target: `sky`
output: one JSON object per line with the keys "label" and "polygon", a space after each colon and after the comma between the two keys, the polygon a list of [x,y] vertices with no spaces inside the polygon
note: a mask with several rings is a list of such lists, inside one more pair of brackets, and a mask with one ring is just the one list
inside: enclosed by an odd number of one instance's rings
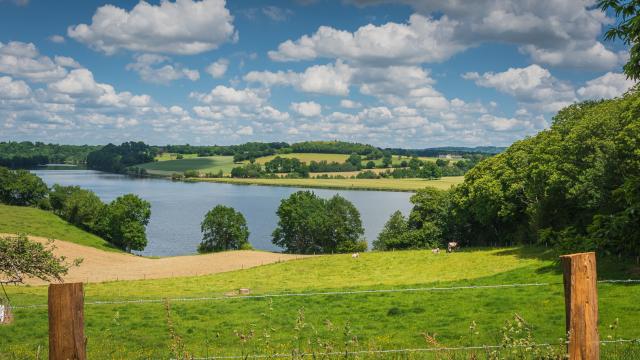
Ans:
{"label": "sky", "polygon": [[576,101],[617,97],[634,85],[622,73],[622,65],[628,60],[628,49],[618,42],[604,42],[603,33],[617,21],[587,0],[478,0],[473,2],[440,0],[290,0],[271,1],[177,0],[155,1],[0,0],[0,141],[36,141],[71,144],[101,144],[140,140],[152,144],[226,145],[255,141],[345,140],[385,147],[423,148],[441,146],[504,146],[548,128],[556,111]]}

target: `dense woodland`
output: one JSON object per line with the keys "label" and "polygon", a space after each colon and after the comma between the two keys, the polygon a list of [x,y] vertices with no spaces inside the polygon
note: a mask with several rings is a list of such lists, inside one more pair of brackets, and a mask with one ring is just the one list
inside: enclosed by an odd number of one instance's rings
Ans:
{"label": "dense woodland", "polygon": [[26,142],[0,142],[0,166],[16,169],[27,169],[46,164],[74,164],[79,165],[84,164],[89,153],[97,149],[97,146],[83,145],[69,145],[47,144],[40,142]]}
{"label": "dense woodland", "polygon": [[447,192],[423,189],[411,198],[415,207],[408,218],[394,214],[375,243],[375,248],[382,250],[398,248],[417,248],[441,246],[448,241],[458,241],[467,246],[505,246],[519,244],[538,244],[554,247],[562,251],[578,251],[595,250],[640,260],[640,127],[640,94],[633,92],[621,98],[610,100],[584,102],[564,108],[554,118],[551,128],[529,138],[516,142],[502,153],[481,162],[466,174],[464,183]]}

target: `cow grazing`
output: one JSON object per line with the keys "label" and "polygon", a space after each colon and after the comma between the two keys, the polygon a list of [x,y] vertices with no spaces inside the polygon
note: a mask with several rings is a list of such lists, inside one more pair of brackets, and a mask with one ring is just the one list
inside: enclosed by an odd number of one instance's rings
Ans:
{"label": "cow grazing", "polygon": [[353,253],[352,256],[352,258],[359,258],[359,253]]}
{"label": "cow grazing", "polygon": [[449,242],[447,248],[447,252],[450,253],[459,248],[459,246],[458,242]]}
{"label": "cow grazing", "polygon": [[439,248],[434,248],[433,250],[432,248],[432,253],[435,254],[439,254],[440,252]]}

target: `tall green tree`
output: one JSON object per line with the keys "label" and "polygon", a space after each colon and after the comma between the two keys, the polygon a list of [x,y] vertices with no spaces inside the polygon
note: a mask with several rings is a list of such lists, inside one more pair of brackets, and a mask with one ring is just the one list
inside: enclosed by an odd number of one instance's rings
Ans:
{"label": "tall green tree", "polygon": [[201,224],[201,230],[203,235],[203,239],[198,248],[198,252],[202,253],[244,249],[251,248],[248,240],[249,236],[249,232],[246,221],[242,213],[236,211],[231,207],[219,205],[208,211]]}
{"label": "tall green tree", "polygon": [[628,62],[623,67],[625,73],[627,77],[636,81],[640,79],[640,0],[598,0],[598,6],[605,12],[611,10],[619,20],[616,25],[612,26],[605,34],[605,40],[611,40],[620,39],[625,45],[630,46]]}
{"label": "tall green tree", "polygon": [[132,194],[127,194],[117,198],[106,206],[104,213],[101,219],[100,230],[103,235],[113,244],[129,252],[133,250],[144,250],[147,244],[147,240],[145,232],[145,228],[149,221],[151,213],[151,207],[150,203]]}
{"label": "tall green tree", "polygon": [[272,235],[274,244],[283,248],[286,252],[307,254],[341,252],[362,251],[366,250],[366,244],[362,238],[364,232],[358,210],[347,200],[337,195],[328,200],[323,199],[310,191],[300,191],[292,194],[288,199],[283,199],[277,211],[279,219],[278,224]]}

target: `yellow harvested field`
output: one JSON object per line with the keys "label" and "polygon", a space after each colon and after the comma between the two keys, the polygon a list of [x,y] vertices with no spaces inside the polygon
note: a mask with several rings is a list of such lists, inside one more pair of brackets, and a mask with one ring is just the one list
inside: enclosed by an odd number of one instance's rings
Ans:
{"label": "yellow harvested field", "polygon": [[280,154],[269,156],[257,158],[256,161],[257,163],[262,164],[272,160],[277,156],[284,158],[296,158],[303,162],[308,164],[312,161],[316,161],[318,162],[322,161],[344,163],[349,156],[344,154],[335,154],[313,153],[291,153],[287,154]]}
{"label": "yellow harvested field", "polygon": [[[69,261],[78,258],[84,259],[79,267],[73,267],[64,278],[65,282],[99,282],[121,280],[133,280],[205,275],[243,269],[273,263],[303,258],[308,256],[275,253],[260,251],[231,251],[198,255],[167,257],[153,259],[125,253],[110,252],[61,240],[54,240],[55,248],[54,253],[58,256],[65,256]],[[30,236],[32,240],[46,242],[47,238]],[[28,281],[29,284],[43,284],[43,281],[37,279]]]}
{"label": "yellow harvested field", "polygon": [[283,186],[313,188],[325,188],[342,189],[365,190],[402,191],[407,191],[411,192],[428,187],[445,190],[461,183],[465,177],[460,176],[456,177],[446,177],[436,180],[414,179],[316,179],[312,178],[304,179],[288,179],[284,178],[274,179],[255,179],[233,178],[205,178],[191,179],[191,181],[205,181],[236,184],[276,186]]}

